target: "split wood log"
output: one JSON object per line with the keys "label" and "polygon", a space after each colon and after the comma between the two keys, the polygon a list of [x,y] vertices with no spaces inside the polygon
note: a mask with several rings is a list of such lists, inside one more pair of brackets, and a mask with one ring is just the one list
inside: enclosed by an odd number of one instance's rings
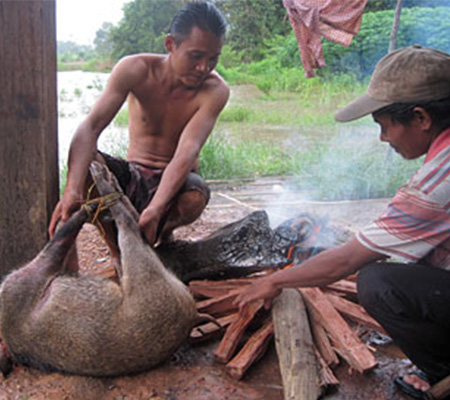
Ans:
{"label": "split wood log", "polygon": [[220,327],[215,323],[211,322],[198,326],[193,329],[190,334],[190,339],[191,343],[196,343],[205,341],[215,337],[221,333],[225,328],[237,319],[238,315],[239,314],[235,313],[217,319],[216,321],[220,326]]}
{"label": "split wood log", "polygon": [[363,373],[372,369],[378,364],[374,356],[351,329],[340,314],[333,306],[324,293],[319,288],[302,288],[301,291],[304,296],[308,306],[312,308],[316,311],[321,323],[335,343],[336,348],[349,365],[358,371]]}
{"label": "split wood log", "polygon": [[357,283],[349,280],[343,279],[338,281],[337,281],[330,284],[326,286],[327,291],[328,289],[334,291],[344,294],[344,295],[353,297],[357,295]]}
{"label": "split wood log", "polygon": [[259,301],[248,304],[240,312],[238,318],[229,325],[221,341],[214,354],[215,358],[220,362],[225,364],[225,363],[229,362],[235,351],[247,327],[252,321],[256,314],[263,305],[263,301]]}
{"label": "split wood log", "polygon": [[309,326],[305,303],[299,291],[295,289],[284,289],[282,293],[274,302],[272,309],[272,316],[275,329],[275,342],[283,384],[284,400],[317,400],[321,393],[319,381],[318,368],[314,346]]}
{"label": "split wood log", "polygon": [[250,284],[256,279],[254,278],[242,278],[240,279],[231,279],[218,281],[204,280],[200,280],[190,281],[188,286],[192,293],[197,296],[210,297],[218,297],[223,296],[230,293],[231,291]]}
{"label": "split wood log", "polygon": [[316,357],[319,363],[319,367],[320,385],[322,387],[327,387],[332,385],[334,386],[339,384],[339,380],[338,380],[329,366],[325,361],[320,353],[316,347],[315,351]]}
{"label": "split wood log", "polygon": [[438,400],[445,399],[449,396],[450,396],[450,375],[448,376],[432,386],[428,391],[429,394],[433,396],[434,399]]}
{"label": "split wood log", "polygon": [[329,338],[324,328],[320,322],[320,318],[314,308],[311,307],[307,310],[310,318],[311,328],[313,335],[313,339],[316,346],[324,362],[327,366],[331,365],[335,365],[339,364],[339,359],[336,354],[333,348]]}
{"label": "split wood log", "polygon": [[358,304],[347,300],[338,296],[327,294],[327,298],[336,309],[343,314],[347,316],[351,319],[380,333],[384,335],[388,335],[384,328],[367,313],[363,307]]}
{"label": "split wood log", "polygon": [[238,311],[238,306],[233,302],[240,290],[234,290],[222,296],[216,297],[201,301],[197,302],[196,305],[198,312],[208,314],[217,317],[223,316]]}
{"label": "split wood log", "polygon": [[226,366],[226,368],[229,374],[236,379],[241,379],[250,366],[264,355],[273,336],[274,332],[274,327],[272,321],[268,320],[259,330],[254,333],[239,352]]}

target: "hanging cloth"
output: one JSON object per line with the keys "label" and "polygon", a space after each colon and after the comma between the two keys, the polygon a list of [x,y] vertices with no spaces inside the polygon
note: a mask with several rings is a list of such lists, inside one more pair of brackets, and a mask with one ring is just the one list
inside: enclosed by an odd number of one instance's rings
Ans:
{"label": "hanging cloth", "polygon": [[321,36],[341,45],[349,46],[353,38],[358,32],[360,28],[363,13],[367,0],[283,0],[283,4],[287,11],[290,22],[296,36],[301,56],[302,63],[307,77],[314,77],[314,69],[325,67],[325,62],[322,50]]}

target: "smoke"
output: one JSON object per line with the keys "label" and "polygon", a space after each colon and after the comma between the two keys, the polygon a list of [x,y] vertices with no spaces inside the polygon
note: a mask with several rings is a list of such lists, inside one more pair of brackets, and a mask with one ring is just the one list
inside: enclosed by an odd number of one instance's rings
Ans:
{"label": "smoke", "polygon": [[377,125],[350,125],[340,127],[336,134],[332,137],[316,159],[298,171],[298,175],[281,184],[273,185],[272,190],[276,200],[265,205],[272,226],[276,226],[286,219],[291,218],[297,213],[305,212],[327,218],[351,229],[357,229],[372,221],[385,207],[389,198],[393,197],[400,186],[406,183],[410,176],[415,172],[422,161],[407,161],[391,151],[388,145],[379,141],[379,129]]}

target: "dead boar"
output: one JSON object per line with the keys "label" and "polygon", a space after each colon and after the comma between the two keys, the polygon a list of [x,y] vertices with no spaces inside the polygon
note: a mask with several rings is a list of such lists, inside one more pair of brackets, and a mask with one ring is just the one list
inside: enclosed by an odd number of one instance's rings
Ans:
{"label": "dead boar", "polygon": [[89,216],[86,209],[79,210],[61,227],[36,258],[25,266],[7,276],[0,288],[0,330],[8,351],[17,362],[49,371],[60,371],[75,374],[94,376],[112,376],[133,373],[146,370],[166,360],[188,336],[192,328],[200,319],[190,292],[175,276],[166,269],[150,246],[144,242],[135,219],[130,212],[126,196],[110,208],[118,230],[118,243],[121,254],[121,284],[105,279],[71,272],[63,267],[65,256],[73,244],[80,229]]}

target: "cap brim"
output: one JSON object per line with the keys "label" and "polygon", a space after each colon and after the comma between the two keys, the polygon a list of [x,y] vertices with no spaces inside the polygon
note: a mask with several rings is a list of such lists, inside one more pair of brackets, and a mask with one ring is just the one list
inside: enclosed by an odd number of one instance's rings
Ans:
{"label": "cap brim", "polygon": [[388,105],[392,104],[392,102],[385,102],[377,100],[372,98],[369,95],[365,94],[348,104],[347,106],[341,109],[336,113],[334,117],[336,121],[341,122],[346,122],[350,121],[355,120],[364,116],[372,113]]}

